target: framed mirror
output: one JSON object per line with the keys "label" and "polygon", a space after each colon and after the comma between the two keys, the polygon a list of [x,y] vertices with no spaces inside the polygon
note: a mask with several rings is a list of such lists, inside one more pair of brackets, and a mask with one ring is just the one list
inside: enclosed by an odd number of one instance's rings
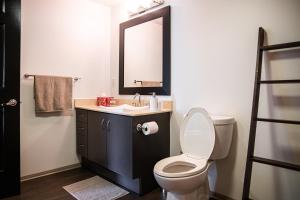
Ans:
{"label": "framed mirror", "polygon": [[148,94],[154,92],[158,95],[170,95],[171,87],[170,39],[170,8],[169,6],[143,15],[120,24],[119,73],[119,94],[133,94],[137,93],[144,94]]}

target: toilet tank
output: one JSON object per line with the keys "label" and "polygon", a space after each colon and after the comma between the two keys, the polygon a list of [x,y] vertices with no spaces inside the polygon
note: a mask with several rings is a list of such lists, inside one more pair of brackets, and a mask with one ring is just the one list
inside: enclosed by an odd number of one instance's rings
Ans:
{"label": "toilet tank", "polygon": [[228,156],[231,145],[233,134],[233,126],[235,122],[234,118],[233,117],[225,116],[215,116],[211,115],[211,117],[214,123],[215,131],[215,143],[213,151],[210,157],[211,160],[223,159],[227,157]]}

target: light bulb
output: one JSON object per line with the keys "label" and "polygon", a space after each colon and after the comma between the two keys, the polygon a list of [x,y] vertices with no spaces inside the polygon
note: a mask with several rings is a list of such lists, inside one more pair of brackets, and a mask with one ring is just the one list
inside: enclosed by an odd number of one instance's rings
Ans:
{"label": "light bulb", "polygon": [[128,13],[134,13],[138,12],[139,8],[138,4],[136,3],[138,2],[133,1],[129,1],[127,5],[127,9]]}
{"label": "light bulb", "polygon": [[142,0],[141,5],[143,8],[147,9],[151,7],[152,7],[153,0]]}

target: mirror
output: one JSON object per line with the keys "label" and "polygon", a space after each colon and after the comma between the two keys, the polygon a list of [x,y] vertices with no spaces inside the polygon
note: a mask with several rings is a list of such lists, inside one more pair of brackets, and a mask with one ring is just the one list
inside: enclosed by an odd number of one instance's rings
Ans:
{"label": "mirror", "polygon": [[166,7],[133,19],[120,24],[120,52],[119,75],[119,94],[133,94],[137,93],[144,94],[149,94],[150,92],[154,92],[159,95],[170,95],[170,7]]}

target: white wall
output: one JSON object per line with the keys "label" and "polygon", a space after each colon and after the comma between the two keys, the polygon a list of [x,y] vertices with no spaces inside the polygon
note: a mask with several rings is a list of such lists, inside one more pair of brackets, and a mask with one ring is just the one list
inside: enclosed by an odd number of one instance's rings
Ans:
{"label": "white wall", "polygon": [[[210,177],[213,181],[212,190],[235,199],[241,199],[250,121],[254,80],[258,27],[261,26],[265,28],[268,34],[267,40],[270,44],[287,42],[300,40],[300,1],[294,0],[281,1],[267,0],[240,1],[236,0],[226,1],[216,0],[212,1],[196,0],[173,0],[167,2],[171,7],[172,71],[172,98],[175,104],[171,122],[171,155],[179,154],[179,127],[185,113],[193,106],[202,106],[212,113],[233,115],[237,122],[230,154],[226,160],[218,161],[216,166],[210,172]],[[293,171],[279,170],[261,165],[254,165],[253,185],[250,192],[255,199],[297,199],[300,195],[298,188],[300,177],[299,173]],[[265,126],[259,125],[259,133],[256,151],[258,155],[285,160],[300,164],[300,140],[299,127],[273,125],[267,124]],[[281,117],[300,120],[299,87],[294,86],[293,91],[295,95],[291,95],[292,90],[277,86],[272,88],[262,89],[262,100],[260,113],[262,116]],[[293,53],[286,52],[282,54],[268,54],[269,61],[264,61],[267,72],[265,76],[273,78],[291,78],[300,75],[299,61],[300,53],[297,51]],[[118,37],[119,23],[128,19],[126,12],[126,5],[112,8],[112,32],[111,65],[112,93],[117,96],[118,76]],[[266,105],[266,100],[272,103],[270,107]],[[287,71],[283,65],[291,66]]]}
{"label": "white wall", "polygon": [[[83,78],[74,84],[74,89],[73,98],[94,98],[104,92],[109,92],[110,41],[110,8],[105,6],[94,0],[22,0],[22,7],[21,60],[21,74],[27,73],[51,75],[76,76]],[[74,164],[79,162],[76,154],[75,135],[75,116],[53,117],[43,118],[35,116],[34,110],[33,87],[33,79],[25,80],[21,76],[21,176],[24,176],[69,165]]]}

